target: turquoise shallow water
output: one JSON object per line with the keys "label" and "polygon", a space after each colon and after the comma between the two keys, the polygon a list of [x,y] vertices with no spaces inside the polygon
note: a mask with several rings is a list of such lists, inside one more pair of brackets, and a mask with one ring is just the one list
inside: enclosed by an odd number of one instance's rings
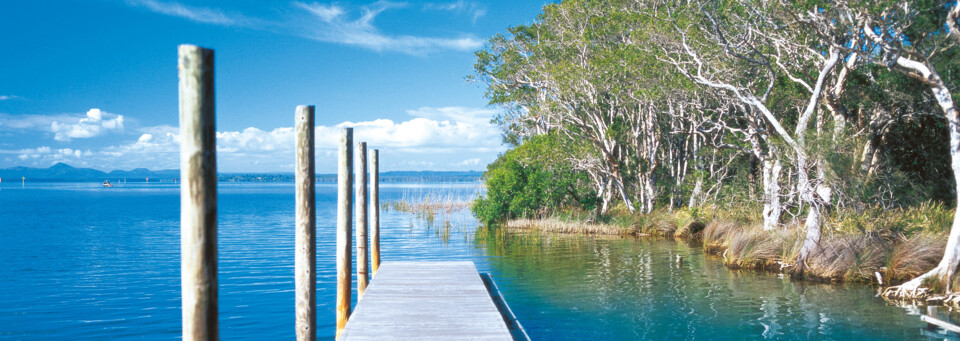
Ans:
{"label": "turquoise shallow water", "polygon": [[[630,339],[882,339],[899,340],[944,338],[940,331],[924,329],[915,308],[890,306],[875,298],[871,287],[798,283],[770,274],[728,271],[716,260],[704,256],[698,247],[672,241],[639,239],[591,239],[529,235],[475,235],[476,221],[463,211],[426,217],[389,210],[383,212],[382,248],[384,260],[473,260],[479,269],[492,274],[514,312],[535,340]],[[0,193],[0,339],[61,339],[84,340],[121,339],[174,339],[179,337],[179,187],[173,184],[134,184],[105,189],[96,183],[2,184]],[[293,338],[293,210],[294,190],[292,184],[223,184],[219,187],[219,260],[221,337],[225,340],[272,340]],[[318,336],[331,340],[334,333],[335,261],[335,186],[320,183],[318,190]],[[421,184],[383,184],[382,202],[431,194],[472,198],[479,189],[469,185]],[[685,259],[679,266],[673,261],[678,254]]]}

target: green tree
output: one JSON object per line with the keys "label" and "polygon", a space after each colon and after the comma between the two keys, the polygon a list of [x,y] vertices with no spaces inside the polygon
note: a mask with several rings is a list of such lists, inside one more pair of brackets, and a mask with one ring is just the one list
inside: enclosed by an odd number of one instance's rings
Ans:
{"label": "green tree", "polygon": [[549,134],[530,137],[517,147],[506,152],[490,165],[484,175],[486,186],[486,193],[472,204],[472,212],[485,224],[512,218],[531,217],[541,217],[565,209],[593,210],[596,204],[596,197],[588,183],[589,179],[584,171],[575,169],[562,156],[572,152],[567,145],[561,143],[562,137],[555,134]]}

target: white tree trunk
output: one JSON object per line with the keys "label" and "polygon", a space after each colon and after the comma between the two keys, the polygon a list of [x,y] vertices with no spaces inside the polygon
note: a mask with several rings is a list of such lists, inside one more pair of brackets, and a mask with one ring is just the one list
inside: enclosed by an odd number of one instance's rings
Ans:
{"label": "white tree trunk", "polygon": [[690,196],[688,206],[690,208],[696,207],[698,201],[697,200],[702,190],[702,179],[698,178]]}
{"label": "white tree trunk", "polygon": [[774,158],[763,161],[762,179],[764,195],[763,218],[763,230],[772,230],[778,226],[782,212],[782,207],[780,199],[780,193],[779,178],[782,168],[779,159]]}
{"label": "white tree trunk", "polygon": [[[805,268],[805,261],[811,254],[819,249],[819,244],[822,234],[822,221],[823,211],[830,201],[831,193],[831,189],[823,184],[825,181],[825,173],[822,167],[818,167],[816,184],[808,179],[806,170],[799,172],[799,190],[804,201],[810,205],[805,224],[806,232],[805,238],[796,262],[797,266],[795,269],[801,270]],[[798,166],[805,167],[807,162],[806,159],[798,160]]]}
{"label": "white tree trunk", "polygon": [[[960,120],[951,93],[934,69],[928,65],[898,56],[896,70],[903,72],[920,79],[929,86],[933,94],[949,123],[950,148],[951,162],[956,187],[958,210],[960,210]],[[884,293],[884,296],[913,297],[926,278],[932,277],[945,282],[947,292],[951,292],[951,286],[953,278],[960,263],[960,216],[956,212],[943,257],[937,267],[927,273]]]}

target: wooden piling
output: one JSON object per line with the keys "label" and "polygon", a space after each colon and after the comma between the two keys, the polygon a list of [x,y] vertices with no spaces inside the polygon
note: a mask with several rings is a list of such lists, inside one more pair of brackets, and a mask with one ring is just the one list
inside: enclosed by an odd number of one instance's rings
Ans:
{"label": "wooden piling", "polygon": [[960,334],[960,327],[950,322],[939,319],[937,308],[936,306],[927,306],[927,315],[921,315],[921,320],[927,323],[927,327],[931,329],[936,329],[934,328],[939,327],[952,332]]}
{"label": "wooden piling", "polygon": [[336,335],[338,339],[349,318],[351,306],[351,278],[352,274],[351,263],[352,248],[351,241],[352,234],[351,227],[352,210],[353,154],[353,128],[343,128],[341,135],[338,162],[338,199],[337,222],[337,277],[336,322],[337,326]]}
{"label": "wooden piling", "polygon": [[371,248],[372,260],[371,258],[372,271],[371,276],[375,275],[379,267],[380,261],[380,223],[379,184],[378,149],[373,148],[371,155],[371,168],[370,172],[371,180],[371,204],[372,208],[371,215],[372,219],[371,232],[372,239],[371,242]]}
{"label": "wooden piling", "polygon": [[190,45],[180,45],[178,49],[179,93],[179,114],[181,147],[181,240],[182,340],[218,340],[217,221],[217,187],[215,138],[214,51]]}
{"label": "wooden piling", "polygon": [[366,142],[360,142],[358,146],[356,162],[356,191],[357,195],[356,200],[356,205],[357,257],[357,278],[358,298],[362,296],[368,284],[368,245],[368,222],[367,209],[368,205],[367,188],[367,146]]}
{"label": "wooden piling", "polygon": [[296,161],[295,178],[296,194],[295,198],[296,204],[295,214],[296,218],[295,229],[295,262],[296,336],[298,341],[316,341],[316,241],[315,237],[316,229],[315,189],[314,114],[314,106],[297,106],[295,115],[296,137]]}

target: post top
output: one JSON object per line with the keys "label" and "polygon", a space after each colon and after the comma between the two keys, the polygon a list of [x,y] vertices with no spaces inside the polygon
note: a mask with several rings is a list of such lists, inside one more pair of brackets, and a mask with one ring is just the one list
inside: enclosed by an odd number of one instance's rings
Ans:
{"label": "post top", "polygon": [[198,50],[202,52],[213,52],[213,50],[211,49],[205,48],[190,44],[182,44],[178,45],[178,50],[183,51],[196,51]]}

